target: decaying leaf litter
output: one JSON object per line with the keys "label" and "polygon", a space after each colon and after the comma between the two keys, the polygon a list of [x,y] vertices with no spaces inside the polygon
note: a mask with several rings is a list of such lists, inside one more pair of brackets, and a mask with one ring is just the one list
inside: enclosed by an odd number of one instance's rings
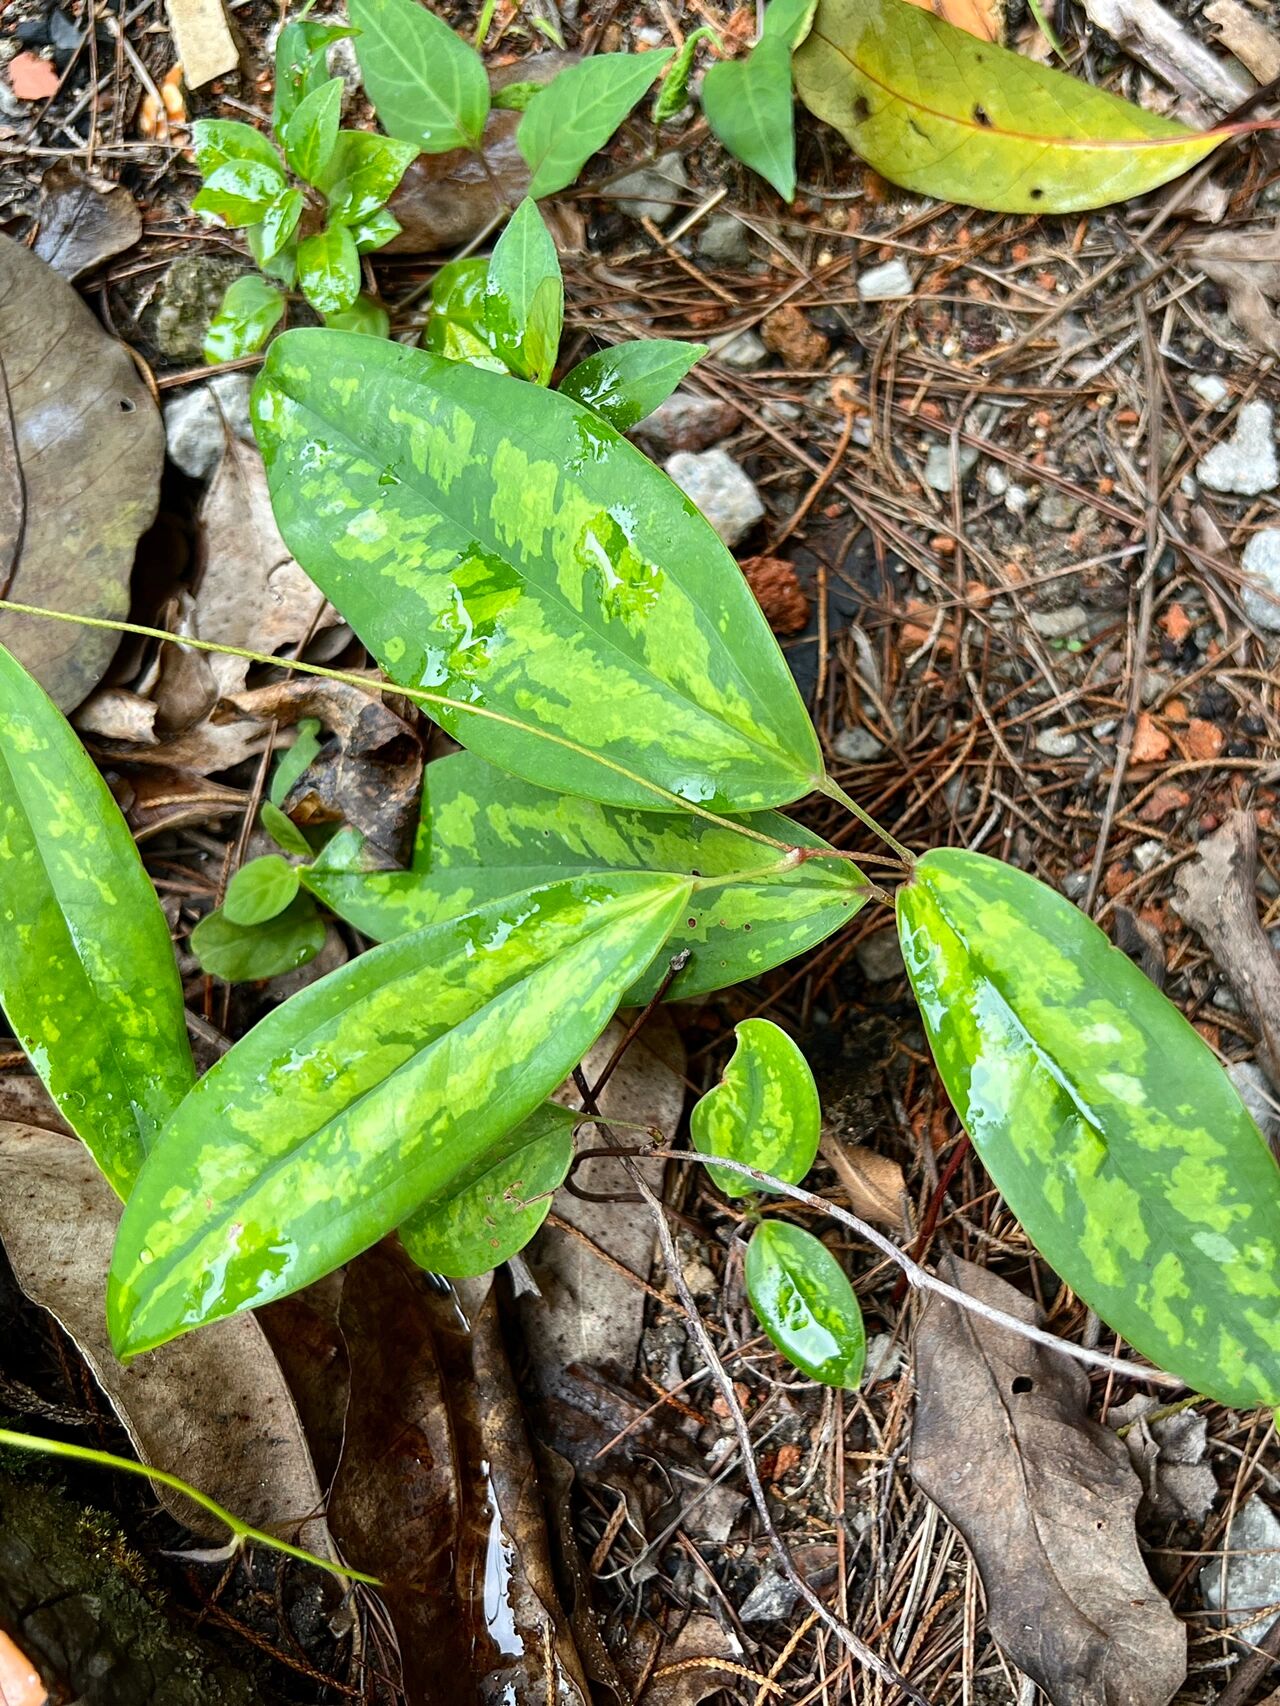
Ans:
{"label": "decaying leaf litter", "polygon": [[[833,132],[800,118],[797,203],[787,209],[712,143],[693,109],[657,136],[639,115],[575,191],[547,205],[567,278],[565,364],[638,332],[710,344],[680,403],[646,425],[646,444],[695,494],[753,572],[841,781],[900,838],[998,852],[1049,880],[1163,967],[1169,992],[1234,1068],[1264,1129],[1276,1118],[1250,968],[1233,962],[1179,900],[1201,841],[1250,812],[1259,842],[1258,916],[1264,933],[1275,910],[1273,655],[1280,567],[1274,425],[1274,151],[1267,141],[1227,146],[1189,178],[1102,215],[1004,218],[908,197],[862,168]],[[392,1578],[427,1569],[444,1532],[473,1560],[526,1534],[531,1581],[545,1544],[558,1574],[524,1601],[521,1642],[538,1653],[516,1685],[538,1699],[548,1639],[562,1684],[604,1699],[835,1699],[874,1687],[780,1573],[746,1488],[732,1418],[694,1351],[668,1274],[647,1261],[641,1209],[615,1178],[612,1204],[561,1197],[547,1231],[574,1260],[517,1265],[498,1286],[533,1447],[511,1433],[486,1491],[477,1452],[413,1496],[432,1517],[408,1531],[410,1560],[351,1558]],[[170,457],[163,485],[117,466],[117,501],[160,511],[135,564],[130,615],[147,625],[360,670],[368,661],[300,579],[253,493],[243,376],[198,371],[201,320],[245,262],[237,242],[188,218],[197,179],[181,154],[181,117],[260,117],[268,102],[267,14],[238,7],[243,71],[179,97],[168,144],[138,125],[176,58],[164,13],[147,7],[90,34],[75,8],[6,20],[1,195],[10,237],[57,229],[50,203],[119,181],[146,218],[140,243],[104,213],[98,256],[35,244],[144,361],[164,403]],[[928,1331],[889,1268],[832,1220],[801,1210],[853,1273],[873,1337],[863,1392],[825,1395],[784,1371],[744,1310],[733,1213],[693,1169],[672,1168],[666,1189],[681,1266],[747,1417],[774,1523],[804,1577],[857,1636],[934,1701],[1021,1696],[1018,1659],[1054,1699],[1135,1698],[1122,1647],[1089,1634],[1070,1665],[1018,1653],[1006,1634],[1019,1591],[988,1571],[982,1586],[957,1529],[984,1555],[959,1508],[944,1517],[910,1476],[913,1341]],[[927,1067],[891,932],[868,913],[865,924],[794,966],[672,1011],[691,1091],[718,1076],[737,1019],[768,1014],[803,1040],[827,1113],[825,1193],[875,1221],[856,1180],[918,1258],[976,1262],[1036,1301],[1054,1332],[1112,1350],[993,1196]],[[261,838],[254,812],[299,715],[317,715],[326,756],[288,797],[353,821],[386,784],[340,706],[303,705],[260,669],[223,677],[228,661],[132,638],[90,664],[99,684],[77,719],[144,848],[180,948]],[[76,1496],[117,1510],[165,1583],[167,1615],[201,1618],[269,1697],[395,1699],[406,1648],[394,1600],[360,1596],[344,1621],[332,1584],[259,1553],[230,1567],[180,1555],[203,1548],[128,1486],[83,1476]],[[1266,1629],[1265,1512],[1276,1483],[1266,1415],[1204,1405],[1203,1447],[1150,1421],[1132,1487],[1148,1577],[1187,1629],[1187,1700],[1220,1691],[1241,1648],[1224,1634],[1200,1565],[1236,1548],[1250,1564],[1247,1641]],[[359,1441],[446,1426],[440,1393],[398,1386],[346,1337],[364,1314],[407,1308],[425,1341],[437,1317],[366,1263],[358,1289],[276,1306],[262,1317],[309,1431],[321,1486],[359,1532]],[[1080,73],[1162,115],[1213,125],[1268,74],[1231,20],[1170,8],[1092,6],[1051,20]],[[60,1419],[112,1449],[125,1443],[66,1339],[6,1281],[3,1408],[18,1424]],[[205,1065],[285,991],[211,981],[181,959],[196,1057]],[[1100,1373],[1062,1451],[1038,1441],[1021,1497],[1032,1530],[1046,1519],[1035,1484],[1090,1450],[1091,1427],[1141,1422],[1133,1385]],[[662,11],[571,12],[549,19],[577,55],[670,44]],[[376,263],[400,333],[419,325],[432,266],[423,238]],[[591,1318],[590,1361],[540,1354],[534,1324],[559,1305],[564,1333],[581,1335],[592,1264],[618,1288],[619,1308]],[[10,596],[82,611],[65,534],[38,583],[11,579]],[[533,1449],[543,1502],[491,1518],[503,1478]],[[546,39],[526,14],[498,15],[496,57],[516,65]],[[1217,1485],[1210,1502],[1160,1500],[1162,1456],[1170,1489],[1206,1468]],[[18,49],[54,69],[55,97],[24,100]],[[441,248],[483,241],[492,206],[481,197]],[[752,38],[749,15],[710,17],[732,51]],[[1011,16],[1010,41],[1047,59],[1033,20]],[[320,952],[332,964],[361,943],[331,926]],[[83,666],[92,648],[59,627],[52,645]],[[478,1604],[461,1565],[453,1579],[464,1621]],[[424,177],[448,178],[448,157],[423,156]],[[331,1380],[303,1377],[298,1342]],[[511,198],[525,187],[507,135]]]}

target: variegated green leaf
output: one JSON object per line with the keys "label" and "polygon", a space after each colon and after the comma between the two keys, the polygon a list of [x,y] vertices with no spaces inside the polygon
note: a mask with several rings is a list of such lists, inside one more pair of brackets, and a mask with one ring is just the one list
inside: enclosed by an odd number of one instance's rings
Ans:
{"label": "variegated green leaf", "polygon": [[589,356],[575,366],[560,383],[559,390],[596,411],[620,432],[625,432],[647,416],[671,395],[691,368],[707,353],[707,346],[666,339],[648,339],[624,342]]}
{"label": "variegated green leaf", "polygon": [[559,883],[467,914],[370,951],[277,1007],[218,1061],[181,1104],[134,1188],[119,1230],[107,1302],[113,1340],[123,1356],[149,1349],[195,1326],[297,1289],[356,1255],[457,1179],[542,1101],[603,1031],[622,993],[655,954],[688,896],[688,881],[622,875],[605,884],[587,879]]}
{"label": "variegated green leaf", "polygon": [[672,482],[590,410],[559,394],[393,344],[305,329],[276,339],[254,391],[254,418],[278,522],[290,549],[396,680],[448,696],[433,714],[457,738],[500,766],[567,792],[653,810],[685,800],[718,811],[748,811],[797,799],[823,780],[816,737],[781,653],[749,589],[717,535]]}
{"label": "variegated green leaf", "polygon": [[1248,1406],[1280,1400],[1280,1168],[1205,1041],[1131,961],[1075,906],[1025,873],[979,854],[947,849],[926,855],[898,896],[899,928],[906,962],[944,1084],[988,1172],[1044,1258],[1105,1322],[1154,1362],[1225,1405]]}
{"label": "variegated green leaf", "polygon": [[60,1109],[118,1193],[126,1195],[159,1128],[195,1081],[186,1030],[182,992],[167,924],[119,808],[73,730],[35,682],[8,652],[0,647],[0,1003],[15,1034]]}
{"label": "variegated green leaf", "polygon": [[557,251],[533,198],[527,198],[518,206],[495,246],[487,271],[484,300],[485,324],[493,348],[511,372],[542,386],[549,383],[555,366],[563,321],[563,286]]}
{"label": "variegated green leaf", "polygon": [[[737,1045],[720,1081],[693,1106],[690,1123],[694,1146],[701,1154],[733,1160],[797,1185],[814,1165],[821,1131],[821,1110],[817,1088],[806,1058],[788,1034],[771,1021],[757,1018],[740,1022],[735,1028]],[[769,1188],[709,1163],[707,1171],[728,1196],[743,1197]]]}
{"label": "variegated green leaf", "polygon": [[[374,940],[384,940],[566,876],[659,870],[700,879],[686,911],[678,916],[663,953],[626,994],[626,1005],[650,1000],[675,953],[690,948],[692,957],[670,987],[671,998],[698,996],[763,973],[821,941],[856,914],[866,899],[866,879],[845,859],[812,859],[774,875],[760,876],[782,856],[744,834],[680,813],[662,814],[610,808],[576,797],[557,795],[501,773],[468,752],[432,762],[425,771],[421,820],[410,871],[367,870],[354,832],[339,834],[311,868],[303,868],[302,881],[331,909]],[[827,845],[802,827],[776,814],[760,813],[745,819],[743,827],[805,849]]]}
{"label": "variegated green leaf", "polygon": [[488,273],[487,258],[468,256],[447,263],[434,274],[429,298],[430,313],[421,338],[424,349],[452,361],[469,363],[494,372],[506,373],[506,365],[498,355],[486,321],[485,302]]}
{"label": "variegated green leaf", "polygon": [[756,1314],[775,1347],[801,1371],[822,1384],[856,1391],[865,1363],[865,1328],[856,1296],[839,1263],[814,1235],[780,1220],[766,1220],[757,1227],[748,1246],[745,1263],[746,1292]]}
{"label": "variegated green leaf", "polygon": [[470,1278],[491,1271],[526,1246],[547,1217],[552,1197],[568,1173],[574,1154],[573,1131],[581,1115],[547,1102],[512,1132],[497,1146],[505,1152],[457,1190],[422,1207],[399,1227],[400,1238],[412,1259],[423,1268],[448,1278]]}

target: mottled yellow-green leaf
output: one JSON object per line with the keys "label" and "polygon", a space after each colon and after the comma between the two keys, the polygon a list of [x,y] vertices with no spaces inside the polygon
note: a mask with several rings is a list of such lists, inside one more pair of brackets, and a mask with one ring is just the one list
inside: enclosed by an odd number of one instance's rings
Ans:
{"label": "mottled yellow-green leaf", "polygon": [[429,1200],[445,1194],[542,1102],[603,1031],[622,993],[659,949],[690,885],[672,877],[619,875],[607,882],[573,879],[486,906],[369,951],[274,1009],[210,1069],[173,1114],[130,1196],[117,1239],[107,1303],[113,1340],[122,1355],[149,1349],[189,1329],[295,1290],[357,1255]]}
{"label": "mottled yellow-green leaf", "polygon": [[855,1293],[838,1262],[818,1239],[806,1231],[780,1220],[766,1220],[756,1228],[747,1249],[745,1268],[746,1292],[759,1320],[776,1348],[800,1370],[822,1384],[856,1391],[865,1363],[865,1328]]}
{"label": "mottled yellow-green leaf", "polygon": [[1199,133],[1096,88],[1081,80],[969,35],[905,0],[820,0],[812,29],[793,61],[796,91],[809,110],[838,129],[854,149],[883,176],[918,193],[1002,212],[1051,213],[1096,207],[1145,193],[1186,171],[1236,132],[1231,126]]}
{"label": "mottled yellow-green leaf", "polygon": [[1025,873],[978,854],[948,849],[927,854],[897,897],[903,952],[943,1082],[988,1172],[1046,1261],[1108,1324],[1151,1360],[1222,1403],[1243,1406],[1280,1401],[1280,1168],[1205,1041],[1151,982],[1069,901]]}
{"label": "mottled yellow-green leaf", "polygon": [[[814,1163],[821,1133],[821,1110],[817,1088],[807,1061],[795,1042],[773,1022],[759,1018],[742,1021],[734,1028],[738,1044],[719,1082],[699,1100],[692,1110],[690,1126],[695,1149],[706,1156],[718,1156],[747,1165],[791,1184],[799,1184]],[[727,1196],[740,1197],[770,1188],[708,1162],[708,1171]]]}
{"label": "mottled yellow-green leaf", "polygon": [[396,681],[437,691],[454,702],[433,712],[452,735],[502,768],[566,792],[652,811],[685,801],[720,811],[750,811],[795,800],[823,778],[816,737],[783,656],[732,556],[682,491],[593,411],[558,393],[412,349],[341,333],[300,330],[276,338],[254,392],[254,425],[263,448],[275,514],[289,547]]}
{"label": "mottled yellow-green leaf", "polygon": [[[409,871],[369,870],[356,832],[339,833],[301,879],[327,906],[375,941],[387,940],[484,904],[572,874],[605,876],[612,871],[662,871],[699,880],[686,909],[677,916],[664,950],[626,994],[625,1004],[642,1005],[654,995],[674,955],[689,949],[691,958],[669,987],[670,999],[694,997],[759,975],[815,945],[857,914],[867,897],[866,878],[845,859],[816,859],[766,876],[782,855],[744,834],[685,814],[629,811],[547,791],[497,771],[471,753],[458,753],[429,764],[424,777],[421,820]],[[819,838],[779,814],[759,813],[743,820],[743,827],[805,849],[825,847]]]}
{"label": "mottled yellow-green leaf", "polygon": [[10,1026],[62,1112],[119,1194],[126,1196],[160,1127],[194,1082],[181,988],[167,924],[119,808],[72,728],[7,650],[0,648],[0,999]]}
{"label": "mottled yellow-green leaf", "polygon": [[400,1226],[399,1235],[409,1255],[419,1266],[448,1278],[471,1278],[490,1271],[524,1248],[547,1217],[553,1195],[567,1175],[574,1156],[573,1131],[581,1116],[576,1112],[547,1102],[504,1139],[500,1147],[504,1152],[456,1190],[425,1205]]}

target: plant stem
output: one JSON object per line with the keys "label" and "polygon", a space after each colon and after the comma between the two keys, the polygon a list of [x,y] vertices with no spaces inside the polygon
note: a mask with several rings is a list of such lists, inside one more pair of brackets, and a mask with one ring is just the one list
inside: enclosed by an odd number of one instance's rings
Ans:
{"label": "plant stem", "polygon": [[297,672],[358,687],[365,692],[398,696],[419,704],[461,713],[517,730],[588,759],[650,793],[667,809],[687,813],[789,855],[796,851],[792,845],[736,819],[708,810],[574,741],[519,721],[510,715],[433,692],[289,658],[283,658],[129,622],[90,617],[0,598],[0,610],[167,642],[189,650],[232,656],[254,663]]}
{"label": "plant stem", "polygon": [[889,832],[880,825],[828,775],[822,781],[819,791],[841,804],[894,851],[909,869],[915,863],[915,856]]}
{"label": "plant stem", "polygon": [[378,1587],[382,1585],[378,1578],[326,1559],[247,1524],[196,1488],[168,1472],[92,1448],[0,1428],[0,1445],[47,1455],[75,1460],[135,1475],[163,1485],[182,1494],[230,1528],[236,1549],[248,1540],[326,1570],[342,1578]]}

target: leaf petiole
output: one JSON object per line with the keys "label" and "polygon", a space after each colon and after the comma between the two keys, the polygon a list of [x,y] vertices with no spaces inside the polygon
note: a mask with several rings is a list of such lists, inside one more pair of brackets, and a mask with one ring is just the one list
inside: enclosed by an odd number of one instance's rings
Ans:
{"label": "leaf petiole", "polygon": [[247,1524],[201,1491],[171,1473],[97,1449],[0,1428],[0,1446],[78,1461],[135,1475],[160,1484],[180,1493],[228,1527],[232,1534],[235,1550],[250,1541],[323,1569],[342,1578],[376,1587],[383,1585],[379,1578],[328,1560]]}

